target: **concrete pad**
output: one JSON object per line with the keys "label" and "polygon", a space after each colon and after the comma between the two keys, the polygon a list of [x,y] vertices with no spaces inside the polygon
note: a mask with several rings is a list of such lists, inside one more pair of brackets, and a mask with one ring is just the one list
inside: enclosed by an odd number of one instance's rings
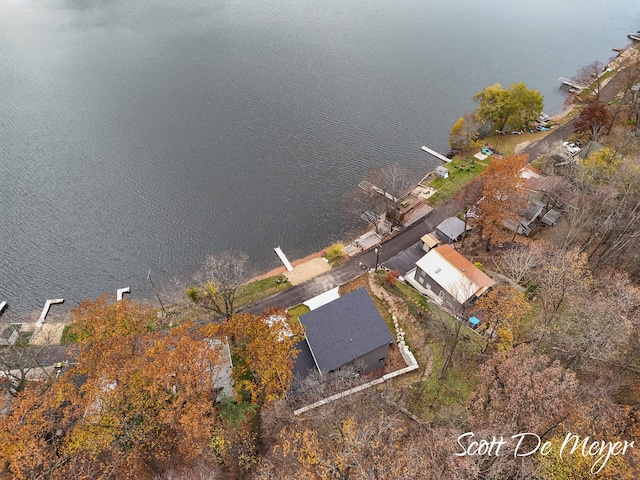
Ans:
{"label": "concrete pad", "polygon": [[427,203],[415,209],[408,217],[407,217],[403,223],[405,227],[413,224],[422,219],[432,211],[433,207],[429,206]]}
{"label": "concrete pad", "polygon": [[330,302],[339,298],[339,292],[338,294],[339,286],[332,289],[308,300],[302,303],[305,305],[311,310],[314,310]]}
{"label": "concrete pad", "polygon": [[297,285],[303,282],[328,271],[331,270],[331,266],[322,258],[315,258],[295,266],[292,271],[287,273],[287,275],[292,285]]}
{"label": "concrete pad", "polygon": [[381,240],[381,238],[378,234],[373,231],[370,231],[357,238],[354,242],[357,246],[361,247],[363,250],[367,250],[379,244]]}
{"label": "concrete pad", "polygon": [[30,340],[30,345],[59,345],[65,325],[64,323],[44,323],[33,335]]}
{"label": "concrete pad", "polygon": [[482,161],[488,158],[488,156],[479,152],[480,153],[475,154],[474,157],[479,160]]}

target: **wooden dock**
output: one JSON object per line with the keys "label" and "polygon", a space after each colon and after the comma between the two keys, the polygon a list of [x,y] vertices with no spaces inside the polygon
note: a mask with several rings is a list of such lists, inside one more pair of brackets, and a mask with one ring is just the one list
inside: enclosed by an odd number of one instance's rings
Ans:
{"label": "wooden dock", "polygon": [[118,301],[122,300],[124,292],[125,293],[130,293],[130,287],[126,287],[118,289],[117,288],[116,295],[116,300]]}
{"label": "wooden dock", "polygon": [[36,323],[34,332],[38,332],[41,328],[52,304],[57,304],[65,302],[64,301],[63,297],[58,299],[54,299],[46,300],[45,305],[37,322]]}
{"label": "wooden dock", "polygon": [[394,203],[398,203],[399,199],[375,185],[374,185],[367,181],[361,181],[357,186],[367,192],[375,192],[380,195],[384,196],[388,199]]}
{"label": "wooden dock", "polygon": [[278,247],[274,247],[274,250],[282,262],[285,267],[289,272],[293,271],[293,267],[292,266],[284,254],[279,246]]}
{"label": "wooden dock", "polygon": [[443,161],[446,163],[452,162],[450,161],[452,160],[448,158],[429,148],[425,146],[422,146],[421,149],[426,152]]}
{"label": "wooden dock", "polygon": [[587,88],[586,86],[582,85],[579,84],[569,79],[563,78],[565,77],[561,77],[557,80],[562,82],[562,84],[570,88],[570,89],[574,89],[580,91],[581,91]]}

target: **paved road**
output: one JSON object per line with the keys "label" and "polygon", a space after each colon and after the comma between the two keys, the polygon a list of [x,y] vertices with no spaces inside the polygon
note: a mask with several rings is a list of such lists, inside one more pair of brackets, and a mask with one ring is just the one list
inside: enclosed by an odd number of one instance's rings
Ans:
{"label": "paved road", "polygon": [[[342,285],[362,274],[363,266],[367,268],[374,268],[376,261],[376,254],[373,250],[355,257],[347,263],[332,270],[273,296],[261,300],[244,309],[254,313],[259,313],[270,307],[278,307],[289,308],[297,305],[334,287]],[[430,212],[427,216],[399,233],[381,246],[378,262],[380,264],[413,245],[425,234],[433,231],[438,224],[446,218],[457,214],[463,208],[454,198]],[[548,145],[561,142],[573,134],[573,119],[567,123],[555,129],[542,139],[526,147],[522,152],[528,155],[531,162],[544,152]],[[623,88],[624,78],[618,73],[606,85],[601,88],[600,99],[604,102],[608,102]]]}
{"label": "paved road", "polygon": [[[524,148],[521,153],[525,153],[529,155],[529,162],[534,160],[544,153],[547,148],[555,144],[559,144],[573,135],[575,118],[560,127],[554,129],[542,139]],[[605,103],[609,102],[624,88],[625,82],[624,76],[618,73],[608,81],[601,89],[600,96],[600,100]]]}
{"label": "paved road", "polygon": [[[349,262],[296,286],[290,288],[271,297],[266,298],[254,303],[244,310],[254,313],[259,313],[270,307],[290,308],[331,289],[344,284],[356,278],[363,273],[363,270],[374,268],[376,261],[376,253],[372,250],[354,257]],[[398,253],[412,246],[425,234],[433,231],[437,225],[446,218],[456,214],[462,209],[455,199],[451,199],[441,206],[433,210],[423,218],[400,232],[394,237],[381,245],[378,260],[379,265],[386,261]]]}

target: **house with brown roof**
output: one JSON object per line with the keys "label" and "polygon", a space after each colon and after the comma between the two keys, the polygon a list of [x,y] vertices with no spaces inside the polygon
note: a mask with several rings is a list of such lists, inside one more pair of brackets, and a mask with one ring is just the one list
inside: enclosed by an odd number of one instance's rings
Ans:
{"label": "house with brown roof", "polygon": [[495,281],[479,269],[470,261],[449,245],[442,245],[432,249],[416,262],[416,267],[405,275],[405,279],[419,292],[430,297],[439,303],[443,303],[453,308],[462,308],[470,306],[473,302],[495,284]]}

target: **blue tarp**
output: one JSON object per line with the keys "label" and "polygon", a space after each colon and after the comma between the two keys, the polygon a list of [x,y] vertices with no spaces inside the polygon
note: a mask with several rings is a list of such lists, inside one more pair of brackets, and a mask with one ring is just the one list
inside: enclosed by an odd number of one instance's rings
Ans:
{"label": "blue tarp", "polygon": [[470,323],[475,326],[477,326],[480,322],[478,318],[474,316],[469,318],[469,323]]}

